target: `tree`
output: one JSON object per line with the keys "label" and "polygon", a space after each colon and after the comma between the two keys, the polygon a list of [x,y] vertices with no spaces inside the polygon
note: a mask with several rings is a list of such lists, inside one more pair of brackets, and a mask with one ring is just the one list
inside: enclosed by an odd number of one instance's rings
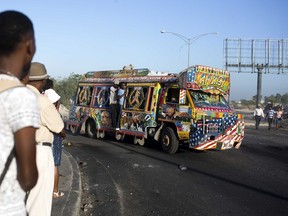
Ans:
{"label": "tree", "polygon": [[287,93],[283,95],[281,99],[281,102],[284,106],[284,104],[288,105],[288,93]]}
{"label": "tree", "polygon": [[78,83],[81,79],[84,76],[77,74],[71,73],[69,77],[54,81],[54,86],[55,90],[61,97],[61,103],[66,107],[70,110],[71,100],[75,96],[76,92]]}
{"label": "tree", "polygon": [[255,101],[251,100],[242,99],[240,100],[242,105],[247,106],[256,104],[255,103]]}
{"label": "tree", "polygon": [[275,97],[275,99],[277,103],[281,103],[281,99],[282,97],[278,92]]}

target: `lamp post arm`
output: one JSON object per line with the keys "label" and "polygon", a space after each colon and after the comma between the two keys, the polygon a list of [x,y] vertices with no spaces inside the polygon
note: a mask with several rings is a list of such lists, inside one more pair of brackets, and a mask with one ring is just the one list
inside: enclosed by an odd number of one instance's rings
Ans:
{"label": "lamp post arm", "polygon": [[198,35],[190,39],[189,40],[190,45],[191,44],[200,38],[207,35],[212,34],[218,34],[218,32],[213,32],[209,33],[206,33]]}
{"label": "lamp post arm", "polygon": [[168,33],[176,36],[183,40],[185,43],[189,45],[189,42],[191,45],[190,40],[190,39],[180,34],[172,32],[162,31],[160,32],[163,33]]}
{"label": "lamp post arm", "polygon": [[188,68],[190,64],[190,48],[191,44],[200,38],[207,35],[212,34],[218,34],[218,32],[214,32],[201,34],[191,38],[188,38],[180,34],[174,32],[170,32],[162,30],[159,32],[164,33],[168,33],[178,37],[184,41],[188,46]]}

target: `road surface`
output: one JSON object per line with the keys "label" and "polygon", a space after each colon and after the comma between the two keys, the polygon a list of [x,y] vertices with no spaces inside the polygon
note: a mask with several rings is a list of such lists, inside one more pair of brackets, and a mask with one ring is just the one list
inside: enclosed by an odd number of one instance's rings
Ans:
{"label": "road surface", "polygon": [[234,149],[223,151],[212,151],[200,152],[187,149],[182,149],[173,156],[162,152],[159,147],[151,143],[146,147],[135,145],[127,139],[125,143],[117,142],[113,138],[96,140],[80,136],[68,136],[68,141],[72,142],[72,146],[64,148],[78,159],[81,169],[83,189],[82,203],[83,207],[80,211],[80,215],[141,216],[178,216],[190,215],[205,216],[239,216],[243,215],[254,216],[284,216],[288,214],[288,130],[274,130],[269,131],[263,125],[257,132],[252,126],[247,128],[244,141],[240,149]]}

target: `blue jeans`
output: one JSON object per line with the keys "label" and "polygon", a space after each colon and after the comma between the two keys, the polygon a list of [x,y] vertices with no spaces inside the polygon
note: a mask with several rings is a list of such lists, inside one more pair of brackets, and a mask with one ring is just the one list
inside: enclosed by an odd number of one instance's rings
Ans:
{"label": "blue jeans", "polygon": [[62,150],[62,137],[58,134],[54,134],[54,139],[52,148],[54,161],[54,165],[56,166],[60,166],[61,162]]}

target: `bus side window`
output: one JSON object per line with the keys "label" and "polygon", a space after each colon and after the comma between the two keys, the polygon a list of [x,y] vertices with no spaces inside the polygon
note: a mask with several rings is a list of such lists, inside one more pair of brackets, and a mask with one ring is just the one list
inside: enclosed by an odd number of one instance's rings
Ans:
{"label": "bus side window", "polygon": [[82,86],[80,87],[79,88],[78,93],[77,104],[87,106],[89,106],[92,98],[93,88],[93,86]]}
{"label": "bus side window", "polygon": [[166,102],[171,103],[179,103],[179,89],[169,88],[167,92]]}
{"label": "bus side window", "polygon": [[80,104],[79,95],[83,87],[80,87],[79,85],[77,92],[75,100],[75,105],[79,105]]}
{"label": "bus side window", "polygon": [[143,100],[140,106],[139,107],[140,111],[141,110],[145,109],[147,101],[149,89],[150,88],[144,87],[142,89],[144,97],[143,96]]}
{"label": "bus side window", "polygon": [[87,101],[86,105],[88,105],[89,106],[92,100],[93,88],[93,86],[89,86],[87,90]]}
{"label": "bus side window", "polygon": [[93,106],[96,107],[98,106],[97,96],[100,90],[99,87],[95,87],[93,97],[92,95],[93,99]]}
{"label": "bus side window", "polygon": [[125,94],[126,96],[124,106],[125,109],[131,109],[131,104],[130,106],[129,99],[131,94],[133,90],[133,87],[130,86],[126,88],[126,93]]}
{"label": "bus side window", "polygon": [[125,108],[135,110],[144,110],[146,105],[148,91],[148,87],[134,86],[136,87],[129,87],[125,90],[128,91],[127,96],[128,94],[127,98],[124,109]]}
{"label": "bus side window", "polygon": [[94,106],[97,107],[106,107],[109,103],[108,104],[109,100],[109,91],[107,87],[103,86],[97,86],[99,87],[95,88],[94,97]]}
{"label": "bus side window", "polygon": [[147,109],[149,111],[151,111],[152,101],[154,93],[154,87],[150,87],[152,88],[148,89],[148,93],[149,91],[150,93],[146,98],[148,99],[147,103],[148,102],[147,106],[148,104]]}

